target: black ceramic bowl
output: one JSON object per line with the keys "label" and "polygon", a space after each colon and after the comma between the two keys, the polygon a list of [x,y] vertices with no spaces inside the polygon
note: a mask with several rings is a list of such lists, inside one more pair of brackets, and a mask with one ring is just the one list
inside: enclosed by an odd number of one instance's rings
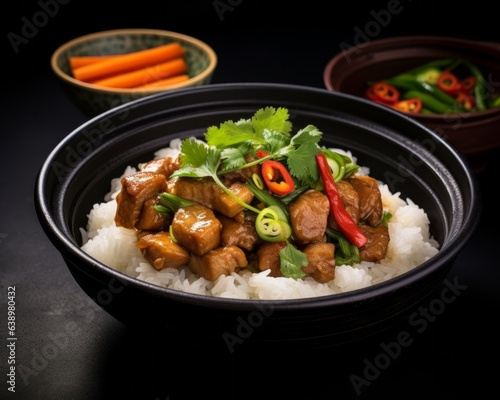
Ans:
{"label": "black ceramic bowl", "polygon": [[[277,84],[218,84],[205,87],[187,89],[138,100],[111,110],[92,119],[69,134],[50,154],[40,170],[35,191],[37,214],[47,235],[60,252],[75,280],[96,303],[118,320],[131,327],[160,329],[186,337],[203,338],[217,343],[298,344],[320,343],[335,344],[354,340],[382,331],[406,318],[441,285],[458,254],[475,229],[481,208],[475,176],[459,153],[429,129],[401,114],[354,96],[319,89]],[[235,120],[252,115],[257,109],[266,106],[287,107],[295,128],[313,124],[324,133],[324,144],[352,150],[362,165],[369,166],[371,175],[388,183],[392,192],[398,191],[425,209],[430,219],[432,234],[441,245],[440,251],[432,258],[409,272],[384,283],[343,294],[300,300],[259,301],[216,298],[176,291],[155,286],[124,275],[95,260],[80,249],[82,239],[78,228],[86,226],[87,215],[93,204],[101,202],[112,178],[119,176],[127,165],[135,165],[151,158],[155,150],[168,145],[171,139],[203,134],[207,127],[229,119]]]}

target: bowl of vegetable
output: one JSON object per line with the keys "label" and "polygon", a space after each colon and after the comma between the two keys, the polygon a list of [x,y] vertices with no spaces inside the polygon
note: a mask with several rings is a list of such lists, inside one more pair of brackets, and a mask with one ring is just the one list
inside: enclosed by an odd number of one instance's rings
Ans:
{"label": "bowl of vegetable", "polygon": [[477,180],[460,153],[433,131],[398,112],[368,100],[323,89],[281,84],[234,83],[200,86],[136,100],[99,115],[68,134],[47,157],[38,174],[35,190],[36,211],[41,225],[82,290],[105,311],[128,326],[188,340],[207,341],[232,353],[243,346],[328,346],[355,341],[403,323],[424,301],[429,301],[443,283],[456,258],[476,228],[482,207]]}
{"label": "bowl of vegetable", "polygon": [[485,157],[500,146],[500,139],[496,128],[500,122],[500,92],[497,83],[500,76],[500,43],[488,42],[446,37],[416,36],[408,36],[374,40],[361,46],[348,49],[334,56],[325,67],[323,77],[325,86],[329,90],[342,92],[369,99],[399,111],[430,127],[456,147],[463,154],[479,169],[484,165]]}
{"label": "bowl of vegetable", "polygon": [[92,33],[76,38],[59,46],[52,55],[50,63],[53,72],[60,81],[63,89],[70,100],[88,116],[92,117],[109,109],[135,99],[167,91],[210,83],[217,64],[217,55],[208,44],[198,39],[181,33],[152,29],[119,29]]}

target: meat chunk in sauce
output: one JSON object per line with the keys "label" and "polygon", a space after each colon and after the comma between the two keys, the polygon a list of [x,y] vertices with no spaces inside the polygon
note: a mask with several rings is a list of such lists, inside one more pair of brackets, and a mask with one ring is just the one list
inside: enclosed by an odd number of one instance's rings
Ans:
{"label": "meat chunk in sauce", "polygon": [[222,215],[216,215],[222,224],[221,239],[221,245],[235,245],[247,251],[250,251],[261,241],[255,229],[255,218],[247,217],[242,223],[234,219],[226,217]]}
{"label": "meat chunk in sauce", "polygon": [[385,258],[390,240],[388,227],[382,224],[380,224],[374,227],[364,224],[359,224],[360,229],[366,237],[368,241],[364,246],[360,248],[360,260],[362,261],[377,262]]}
{"label": "meat chunk in sauce", "polygon": [[197,255],[191,255],[190,260],[188,265],[192,272],[210,281],[214,281],[222,275],[229,275],[248,265],[248,261],[243,250],[236,246],[229,246],[220,247],[210,251],[201,256]]}
{"label": "meat chunk in sauce", "polygon": [[313,243],[308,245],[301,250],[307,257],[308,265],[301,268],[308,275],[312,277],[318,282],[323,283],[333,280],[335,276],[335,246],[331,243]]}
{"label": "meat chunk in sauce", "polygon": [[[167,181],[164,175],[152,172],[141,172],[143,171],[123,177],[121,180],[121,189],[116,198],[117,204],[117,210],[114,218],[116,225],[131,229],[136,228],[141,216],[145,209],[154,205],[160,193],[166,191],[167,187]],[[141,224],[141,229],[146,229],[145,220]],[[155,224],[159,221],[153,221]]]}
{"label": "meat chunk in sauce", "polygon": [[319,191],[311,189],[302,194],[293,202],[289,206],[289,211],[293,235],[295,240],[301,244],[305,244],[315,242],[321,242],[325,240],[325,231],[327,226],[329,211],[329,201],[326,195]]}
{"label": "meat chunk in sauce", "polygon": [[170,157],[160,158],[154,159],[148,162],[143,165],[141,170],[149,172],[159,173],[163,175],[168,179],[171,175],[174,172],[180,168],[180,163],[178,159],[174,159]]}
{"label": "meat chunk in sauce", "polygon": [[[168,157],[153,160],[144,164],[140,172],[122,178],[122,188],[117,197],[116,225],[139,230],[137,245],[148,262],[157,270],[165,268],[178,268],[187,264],[194,273],[212,282],[222,275],[228,275],[248,266],[247,254],[260,271],[269,270],[272,277],[282,277],[279,252],[286,246],[285,242],[272,243],[261,241],[255,230],[255,215],[246,213],[243,207],[228,195],[210,178],[169,178],[180,166],[178,159]],[[322,283],[332,281],[335,276],[335,244],[327,242],[325,231],[327,227],[338,229],[330,213],[330,205],[327,195],[317,190],[311,189],[301,195],[288,206],[294,242],[307,257],[308,265],[302,268],[305,274]],[[378,262],[386,256],[389,240],[388,228],[380,224],[383,216],[382,201],[377,181],[369,176],[354,176],[336,183],[345,210],[359,226],[369,241],[360,249],[360,261]],[[261,167],[257,166],[221,177],[226,186],[243,202],[251,203],[255,195],[244,185],[245,180]],[[194,205],[179,209],[172,218],[158,213],[154,208],[161,192],[168,192],[192,201]],[[170,223],[175,242],[168,232]]]}
{"label": "meat chunk in sauce", "polygon": [[262,271],[270,269],[270,273],[269,276],[274,277],[278,277],[283,276],[281,272],[280,265],[280,259],[279,252],[286,246],[286,242],[266,242],[259,246],[257,251],[258,263],[258,268]]}
{"label": "meat chunk in sauce", "polygon": [[190,257],[189,253],[184,248],[172,241],[172,240],[168,232],[162,231],[161,232],[149,233],[141,236],[136,244],[136,245],[141,251],[144,257],[156,270],[160,270],[164,268],[177,268],[188,264]]}
{"label": "meat chunk in sauce", "polygon": [[359,212],[359,220],[367,223],[372,226],[376,226],[381,222],[383,215],[383,206],[380,192],[377,181],[373,178],[368,176],[353,176],[348,179],[348,181],[353,187],[359,195],[359,203],[360,207]]}
{"label": "meat chunk in sauce", "polygon": [[145,201],[139,218],[135,225],[135,228],[141,231],[160,231],[168,228],[171,222],[171,217],[164,215],[160,213],[154,208],[158,203],[158,197],[156,196]]}
{"label": "meat chunk in sauce", "polygon": [[[192,178],[178,178],[169,182],[169,192],[176,195],[203,205],[224,215],[231,218],[243,211],[244,207],[237,202],[222,190],[213,179],[209,178],[194,179]],[[242,182],[235,182],[227,188],[238,198],[245,203],[250,203],[254,197],[253,193]]]}
{"label": "meat chunk in sauce", "polygon": [[220,233],[222,228],[222,224],[215,216],[214,212],[210,209],[201,205],[192,205],[186,207],[180,208],[174,215],[171,226],[173,235],[177,242],[191,252],[200,256],[220,246]]}
{"label": "meat chunk in sauce", "polygon": [[346,211],[357,224],[360,218],[360,201],[359,194],[351,184],[345,180],[340,180],[339,182],[335,182],[344,207]]}
{"label": "meat chunk in sauce", "polygon": [[[360,212],[360,201],[358,192],[354,188],[350,183],[345,180],[341,180],[336,183],[337,189],[343,205],[346,211],[357,224],[359,222]],[[331,214],[329,217],[328,226],[333,229],[338,230],[337,225]]]}

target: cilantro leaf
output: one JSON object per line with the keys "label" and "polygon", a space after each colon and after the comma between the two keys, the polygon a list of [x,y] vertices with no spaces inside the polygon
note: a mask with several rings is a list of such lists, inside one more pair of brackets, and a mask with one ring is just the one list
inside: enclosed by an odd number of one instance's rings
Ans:
{"label": "cilantro leaf", "polygon": [[205,134],[205,140],[209,145],[221,148],[227,147],[247,141],[262,145],[266,145],[266,141],[263,137],[264,131],[269,130],[277,132],[282,136],[289,137],[292,129],[292,124],[288,120],[289,116],[287,108],[281,108],[268,107],[257,110],[250,119],[241,119],[236,122],[229,120],[222,123],[218,126],[212,126],[208,128]]}
{"label": "cilantro leaf", "polygon": [[279,251],[280,259],[280,267],[282,274],[286,277],[296,279],[304,278],[305,274],[303,270],[302,271],[302,266],[308,265],[307,256],[302,252],[297,249],[291,244],[287,242],[286,247]]}
{"label": "cilantro leaf", "polygon": [[266,150],[273,154],[276,153],[280,153],[280,151],[290,145],[290,138],[284,135],[279,132],[274,130],[265,129],[262,134],[263,137],[267,143]]}
{"label": "cilantro leaf", "polygon": [[201,141],[190,138],[181,142],[181,148],[180,161],[181,165],[179,169],[172,174],[172,177],[207,177],[216,174],[220,160],[221,150],[213,146],[209,146]]}
{"label": "cilantro leaf", "polygon": [[223,173],[227,170],[233,170],[238,169],[246,164],[245,153],[238,148],[227,148],[223,150],[221,155],[222,159],[222,169],[219,173]]}
{"label": "cilantro leaf", "polygon": [[260,109],[256,112],[252,118],[251,122],[254,129],[257,134],[262,134],[265,129],[277,131],[286,136],[289,137],[292,129],[292,125],[289,120],[289,114],[287,109],[282,107],[277,108],[271,107],[265,107],[264,109]]}
{"label": "cilantro leaf", "polygon": [[258,135],[256,133],[252,125],[249,120],[242,120],[235,122],[230,120],[223,123],[221,123],[219,127],[214,126],[210,126],[205,134],[205,140],[209,145],[222,148],[228,147],[242,142],[249,141],[264,143],[266,142]]}
{"label": "cilantro leaf", "polygon": [[319,178],[319,174],[314,155],[321,151],[321,149],[318,144],[322,136],[322,132],[312,125],[308,126],[300,130],[296,135],[291,138],[290,145],[279,150],[278,153],[287,156],[287,164],[291,175],[304,184],[308,184],[314,187]]}
{"label": "cilantro leaf", "polygon": [[288,154],[287,164],[291,175],[298,179],[303,184],[308,184],[313,187],[319,179],[319,174],[314,155],[320,151],[318,147],[313,143],[305,143]]}

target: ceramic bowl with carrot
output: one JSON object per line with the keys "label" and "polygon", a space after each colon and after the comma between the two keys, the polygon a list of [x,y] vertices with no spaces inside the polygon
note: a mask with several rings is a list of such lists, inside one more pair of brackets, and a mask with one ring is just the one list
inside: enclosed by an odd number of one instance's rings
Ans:
{"label": "ceramic bowl with carrot", "polygon": [[76,38],[62,45],[55,50],[51,58],[51,69],[60,80],[63,88],[69,99],[89,117],[93,116],[133,100],[161,92],[202,85],[210,83],[217,64],[217,55],[209,45],[198,39],[184,34],[162,30],[146,29],[121,29],[94,33]]}

